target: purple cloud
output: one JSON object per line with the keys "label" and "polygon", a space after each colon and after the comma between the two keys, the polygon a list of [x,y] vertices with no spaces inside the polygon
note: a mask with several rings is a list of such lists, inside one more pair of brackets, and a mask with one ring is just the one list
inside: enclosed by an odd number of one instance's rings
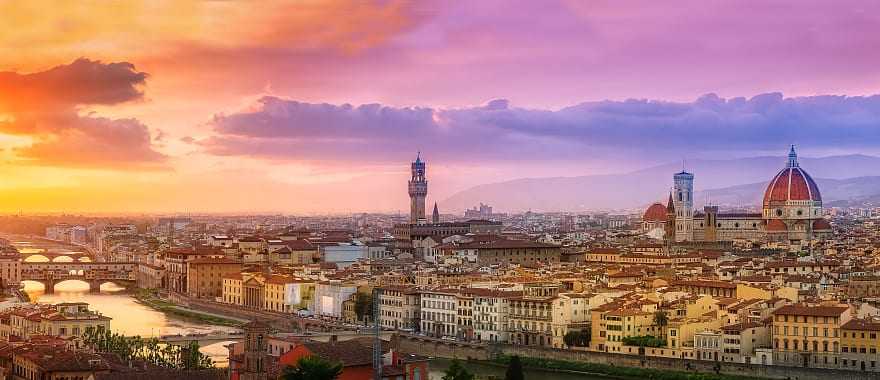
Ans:
{"label": "purple cloud", "polygon": [[374,104],[358,106],[304,103],[275,97],[264,97],[245,112],[217,115],[212,122],[216,135],[199,142],[209,153],[220,155],[239,155],[278,159],[393,162],[408,158],[414,150],[430,151],[432,157],[446,161],[471,162],[475,160],[495,160],[499,161],[616,158],[626,155],[638,158],[668,159],[731,152],[741,153],[774,151],[792,142],[809,146],[813,149],[877,149],[880,135],[880,97],[815,96],[785,98],[781,93],[769,93],[747,98],[724,99],[710,93],[690,102],[675,102],[633,99],[622,101],[587,102],[558,110],[512,108],[507,100],[494,100],[483,106],[456,109],[398,108]]}

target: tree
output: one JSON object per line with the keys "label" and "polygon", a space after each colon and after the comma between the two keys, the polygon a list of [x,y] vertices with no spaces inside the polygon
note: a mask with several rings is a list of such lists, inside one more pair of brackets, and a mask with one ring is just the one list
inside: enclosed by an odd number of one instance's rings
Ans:
{"label": "tree", "polygon": [[666,332],[664,327],[668,325],[668,314],[664,311],[657,311],[654,315],[654,324],[660,328],[661,335],[665,337]]}
{"label": "tree", "polygon": [[570,331],[564,335],[563,340],[565,344],[570,347],[584,347],[589,346],[591,338],[590,330],[584,330],[580,331]]}
{"label": "tree", "polygon": [[355,297],[355,303],[354,308],[358,319],[362,321],[366,322],[367,318],[366,317],[371,314],[373,300],[371,294],[358,292]]}
{"label": "tree", "polygon": [[524,380],[524,376],[521,362],[519,356],[515,355],[511,357],[505,376],[505,380]]}
{"label": "tree", "polygon": [[342,363],[338,362],[332,362],[316,356],[307,356],[301,358],[297,361],[296,366],[286,366],[281,377],[282,380],[335,380],[341,375],[343,367]]}
{"label": "tree", "polygon": [[474,380],[474,375],[465,369],[457,359],[453,359],[452,363],[450,365],[444,373],[442,380]]}
{"label": "tree", "polygon": [[138,360],[162,367],[185,370],[192,370],[212,368],[213,363],[210,357],[200,352],[198,343],[194,341],[188,343],[186,347],[170,344],[161,344],[157,338],[144,339],[139,336],[129,337],[114,333],[107,329],[96,329],[88,326],[82,336],[84,344],[96,352],[116,354],[120,358],[127,361]]}
{"label": "tree", "polygon": [[668,316],[666,312],[664,311],[657,311],[654,315],[654,324],[658,326],[663,327],[667,325],[668,323]]}
{"label": "tree", "polygon": [[623,344],[628,346],[651,347],[662,347],[667,345],[666,339],[659,338],[649,335],[644,336],[637,336],[625,337],[621,340]]}

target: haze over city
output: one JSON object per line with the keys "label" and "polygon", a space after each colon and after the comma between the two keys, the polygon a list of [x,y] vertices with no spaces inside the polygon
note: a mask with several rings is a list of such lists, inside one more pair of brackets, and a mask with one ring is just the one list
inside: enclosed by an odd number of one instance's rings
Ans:
{"label": "haze over city", "polygon": [[[275,2],[120,2],[96,7],[80,2],[29,1],[0,3],[0,143],[2,147],[0,210],[7,212],[265,212],[332,213],[405,210],[408,164],[419,150],[430,164],[431,200],[441,202],[474,186],[524,178],[622,174],[664,164],[770,156],[783,160],[789,144],[796,144],[803,158],[880,154],[880,82],[880,34],[876,33],[880,5],[871,1],[733,2],[686,1],[673,9],[659,2],[635,2],[623,7],[604,1],[481,2],[337,1]],[[879,174],[837,172],[836,179]],[[510,203],[503,208],[522,211],[534,205]]]}
{"label": "haze over city", "polygon": [[0,0],[0,380],[645,380],[879,380],[880,367],[880,1],[854,0],[113,0]]}

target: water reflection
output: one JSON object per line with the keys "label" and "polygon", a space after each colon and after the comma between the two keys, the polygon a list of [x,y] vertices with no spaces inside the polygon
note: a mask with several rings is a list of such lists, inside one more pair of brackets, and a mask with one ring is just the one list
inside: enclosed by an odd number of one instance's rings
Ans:
{"label": "water reflection", "polygon": [[54,294],[45,294],[43,285],[37,282],[29,281],[24,281],[24,289],[34,302],[51,304],[65,302],[86,302],[90,304],[90,308],[112,318],[111,329],[126,335],[154,336],[176,334],[209,333],[216,331],[231,331],[235,329],[229,327],[201,324],[197,322],[187,321],[171,317],[138,303],[124,288],[112,283],[106,283],[101,286],[100,293],[89,293],[88,283],[77,280],[68,280],[56,284]]}
{"label": "water reflection", "polygon": [[[531,380],[606,380],[610,378],[597,375],[587,375],[528,369],[524,369],[524,378]],[[506,372],[506,366],[498,366],[481,363],[462,361],[461,363],[468,371],[477,376],[477,379],[504,379]],[[452,361],[445,359],[435,359],[430,362],[429,375],[429,380],[441,380],[444,375],[444,371],[449,367]]]}
{"label": "water reflection", "polygon": [[22,261],[27,262],[48,262],[50,261],[48,257],[41,255],[32,255],[27,257]]}
{"label": "water reflection", "polygon": [[[216,332],[231,332],[237,330],[231,327],[203,324],[198,322],[179,319],[154,310],[137,302],[125,288],[111,282],[101,285],[100,293],[89,293],[89,284],[78,280],[68,280],[55,284],[55,294],[45,294],[43,285],[38,282],[24,281],[24,290],[34,302],[52,304],[66,302],[87,302],[92,309],[112,318],[110,326],[113,331],[129,336],[138,335],[145,337],[172,335],[210,334]],[[222,342],[201,347],[200,351],[210,356],[219,367],[228,365],[227,351],[224,346],[232,342]]]}

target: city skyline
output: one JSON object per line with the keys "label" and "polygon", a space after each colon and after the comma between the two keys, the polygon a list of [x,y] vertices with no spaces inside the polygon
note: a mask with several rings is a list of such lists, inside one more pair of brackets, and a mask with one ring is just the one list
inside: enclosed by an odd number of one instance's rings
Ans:
{"label": "city skyline", "polygon": [[749,4],[682,2],[675,8],[646,2],[623,10],[605,2],[525,2],[503,8],[500,3],[463,4],[390,1],[346,6],[345,2],[266,2],[258,9],[239,2],[188,2],[128,3],[100,6],[32,2],[0,5],[6,26],[0,37],[0,141],[3,151],[0,212],[76,212],[126,213],[147,212],[343,212],[407,210],[408,164],[419,150],[431,165],[429,204],[438,200],[441,213],[464,211],[445,209],[442,200],[473,186],[516,179],[624,173],[676,161],[779,156],[789,144],[797,144],[804,158],[854,154],[880,155],[880,90],[877,45],[878,4],[854,1],[845,5],[815,2]]}

